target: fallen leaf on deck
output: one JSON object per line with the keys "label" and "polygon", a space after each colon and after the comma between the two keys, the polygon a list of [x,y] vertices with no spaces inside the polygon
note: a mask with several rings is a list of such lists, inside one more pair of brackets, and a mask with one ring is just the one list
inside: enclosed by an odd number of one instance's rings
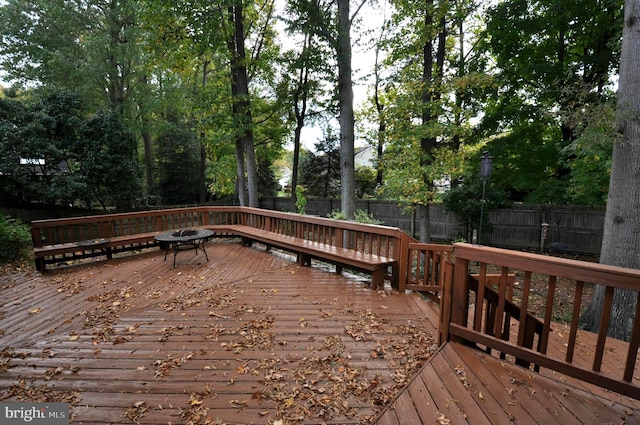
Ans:
{"label": "fallen leaf on deck", "polygon": [[445,415],[439,412],[438,411],[438,415],[439,415],[436,420],[439,425],[447,425],[451,424],[451,421],[445,417]]}
{"label": "fallen leaf on deck", "polygon": [[137,424],[141,423],[139,420],[144,417],[149,409],[148,403],[144,401],[137,401],[126,411],[124,416],[128,419]]}

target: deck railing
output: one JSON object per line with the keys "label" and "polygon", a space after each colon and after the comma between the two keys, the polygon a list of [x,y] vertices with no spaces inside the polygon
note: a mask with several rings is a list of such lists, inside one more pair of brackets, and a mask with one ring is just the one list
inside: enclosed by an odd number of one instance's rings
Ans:
{"label": "deck railing", "polygon": [[445,272],[445,264],[452,261],[453,245],[431,244],[412,242],[408,244],[407,263],[406,269],[407,273],[405,280],[406,284],[404,289],[418,291],[436,303],[440,304],[441,291],[444,284]]}
{"label": "deck railing", "polygon": [[[33,246],[70,243],[97,238],[106,238],[158,232],[181,228],[244,225],[323,244],[346,248],[396,259],[398,263],[389,276],[400,291],[409,290],[419,291],[441,305],[440,341],[457,340],[477,345],[489,352],[497,352],[503,358],[510,356],[521,365],[550,369],[640,400],[640,387],[635,376],[637,354],[640,341],[640,302],[633,318],[633,333],[620,371],[602,370],[605,356],[611,355],[607,350],[607,331],[614,290],[628,289],[640,294],[640,271],[540,255],[467,244],[441,245],[419,243],[399,229],[312,216],[235,206],[231,207],[194,207],[60,219],[33,221],[32,226]],[[575,355],[582,334],[578,330],[578,320],[582,309],[586,306],[585,295],[593,286],[598,284],[606,287],[601,324],[590,359]],[[549,353],[549,337],[559,319],[555,294],[558,287],[573,294],[573,307],[562,312],[564,320],[568,320],[568,342],[564,348],[556,347]],[[533,302],[534,297],[543,297],[541,302]],[[544,307],[537,311],[533,305]]]}
{"label": "deck railing", "polygon": [[137,212],[109,214],[59,219],[39,220],[32,222],[31,229],[34,247],[56,244],[64,244],[100,238],[115,238],[132,235],[154,233],[176,229],[195,227],[243,225],[333,246],[342,247],[368,254],[373,254],[398,260],[399,266],[390,272],[394,274],[390,277],[395,284],[404,285],[405,281],[398,276],[406,276],[405,246],[413,239],[395,227],[372,225],[312,216],[254,208],[234,206],[224,207],[202,207],[165,209]]}
{"label": "deck railing", "polygon": [[[519,362],[555,371],[640,400],[640,388],[636,374],[636,361],[640,336],[640,302],[634,314],[631,339],[618,370],[603,370],[605,356],[614,355],[606,349],[611,340],[607,335],[614,291],[618,289],[632,290],[636,300],[640,293],[640,271],[573,260],[467,244],[454,244],[455,266],[449,265],[449,278],[445,279],[443,310],[446,318],[442,333],[445,339],[472,343],[490,352],[496,350],[502,357],[511,356]],[[586,294],[596,285],[604,285],[605,291],[600,328],[590,349],[577,355],[577,346],[585,344],[579,339],[586,334],[579,331],[579,317],[587,303]],[[560,309],[556,292],[560,288],[573,294],[573,306],[561,312],[568,321],[568,341],[563,344],[557,344],[549,351],[550,335],[558,321],[556,315]],[[486,276],[497,272],[500,276],[497,289],[478,282],[487,282]],[[512,295],[508,289],[509,276],[517,276],[518,284]],[[534,297],[541,297],[539,302],[534,302]],[[533,305],[543,306],[537,311]]]}

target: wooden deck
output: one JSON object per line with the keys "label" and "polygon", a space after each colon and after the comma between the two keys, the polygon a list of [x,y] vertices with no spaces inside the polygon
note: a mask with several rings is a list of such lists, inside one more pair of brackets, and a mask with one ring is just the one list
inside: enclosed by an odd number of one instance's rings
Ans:
{"label": "wooden deck", "polygon": [[237,240],[218,240],[207,243],[208,263],[201,252],[179,252],[176,269],[160,250],[57,270],[44,275],[32,271],[0,278],[0,401],[54,401],[71,403],[74,423],[211,424],[274,424],[311,423],[448,424],[537,423],[552,424],[595,423],[640,424],[640,403],[556,376],[541,376],[467,347],[451,343],[439,349],[435,343],[438,310],[415,294],[397,294],[389,289],[372,292],[365,277],[335,275],[322,267],[300,267],[285,254],[241,247]]}

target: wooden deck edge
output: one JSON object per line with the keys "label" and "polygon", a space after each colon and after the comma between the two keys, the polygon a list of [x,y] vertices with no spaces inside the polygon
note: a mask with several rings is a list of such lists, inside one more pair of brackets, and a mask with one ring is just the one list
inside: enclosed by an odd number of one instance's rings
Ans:
{"label": "wooden deck edge", "polygon": [[411,378],[407,383],[403,389],[391,399],[381,411],[376,415],[374,420],[370,423],[377,424],[388,411],[395,408],[396,401],[407,391],[409,391],[409,389],[416,379],[419,379],[425,368],[429,367],[430,364],[436,356],[440,356],[445,346],[450,343],[445,343],[438,347],[438,348],[425,363]]}

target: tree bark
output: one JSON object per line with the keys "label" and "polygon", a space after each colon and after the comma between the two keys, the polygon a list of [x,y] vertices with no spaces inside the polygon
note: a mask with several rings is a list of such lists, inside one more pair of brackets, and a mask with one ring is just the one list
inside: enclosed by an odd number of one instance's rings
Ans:
{"label": "tree bark", "polygon": [[[441,99],[440,85],[444,69],[446,34],[444,17],[438,20],[440,26],[437,39],[435,75],[434,74],[433,39],[427,38],[423,47],[423,80],[424,90],[422,94],[422,125],[427,126],[434,120],[438,120],[438,115],[433,113],[434,105]],[[421,142],[422,156],[419,164],[424,168],[430,167],[432,162],[431,155],[437,144],[437,137],[429,135],[422,138]],[[419,208],[421,229],[420,241],[426,243],[430,242],[430,223],[428,201]],[[434,25],[433,7],[425,9],[425,32],[429,33],[428,29]],[[430,194],[434,188],[428,172],[424,171],[424,182]],[[433,5],[432,1],[427,4]]]}
{"label": "tree bark", "polygon": [[341,167],[341,209],[347,219],[353,218],[355,211],[355,180],[354,143],[355,139],[354,128],[355,119],[354,117],[352,75],[352,56],[350,30],[351,26],[349,0],[338,0],[338,27],[339,35],[337,41],[338,80],[339,100],[339,107]]}
{"label": "tree bark", "polygon": [[376,47],[374,71],[375,80],[374,87],[374,98],[377,115],[378,128],[376,149],[377,153],[376,164],[376,183],[378,187],[381,187],[383,183],[383,172],[382,163],[384,151],[384,147],[386,138],[386,118],[384,109],[385,107],[380,95],[381,85],[379,53],[380,55],[380,42],[384,33],[384,29],[380,35],[380,39]]}
{"label": "tree bark", "polygon": [[259,206],[257,180],[257,167],[255,158],[254,141],[252,126],[252,119],[246,61],[246,53],[244,44],[245,36],[242,0],[235,0],[229,11],[229,18],[234,29],[233,35],[228,42],[229,51],[231,56],[232,89],[233,103],[233,112],[239,127],[236,143],[236,159],[238,171],[238,196],[240,200],[240,204],[255,207]]}
{"label": "tree bark", "polygon": [[[613,149],[612,164],[600,259],[600,263],[636,269],[640,269],[640,204],[640,115],[640,57],[637,53],[640,49],[640,0],[626,0],[625,5],[625,13],[619,79],[616,125],[620,137],[615,143]],[[614,298],[608,335],[616,338],[629,340],[637,292],[616,290]],[[604,287],[597,285],[593,300],[581,318],[581,324],[583,328],[594,331],[598,330],[604,296]]]}
{"label": "tree bark", "polygon": [[146,103],[148,99],[148,79],[145,74],[141,79],[141,84],[144,86],[143,90],[145,94],[144,101],[139,103],[141,128],[141,136],[143,140],[146,189],[147,196],[155,194],[155,188],[154,169],[155,161],[153,145],[153,140],[150,129],[150,115],[148,111],[149,109]]}
{"label": "tree bark", "polygon": [[[294,99],[294,110],[296,121],[296,126],[294,132],[294,141],[293,164],[291,180],[291,193],[292,205],[295,206],[297,199],[296,189],[298,185],[299,164],[301,143],[301,134],[304,126],[307,113],[307,100],[309,92],[309,68],[305,62],[300,69],[296,88],[293,95]],[[301,56],[305,57],[310,46],[312,37],[306,33],[303,48]]]}

